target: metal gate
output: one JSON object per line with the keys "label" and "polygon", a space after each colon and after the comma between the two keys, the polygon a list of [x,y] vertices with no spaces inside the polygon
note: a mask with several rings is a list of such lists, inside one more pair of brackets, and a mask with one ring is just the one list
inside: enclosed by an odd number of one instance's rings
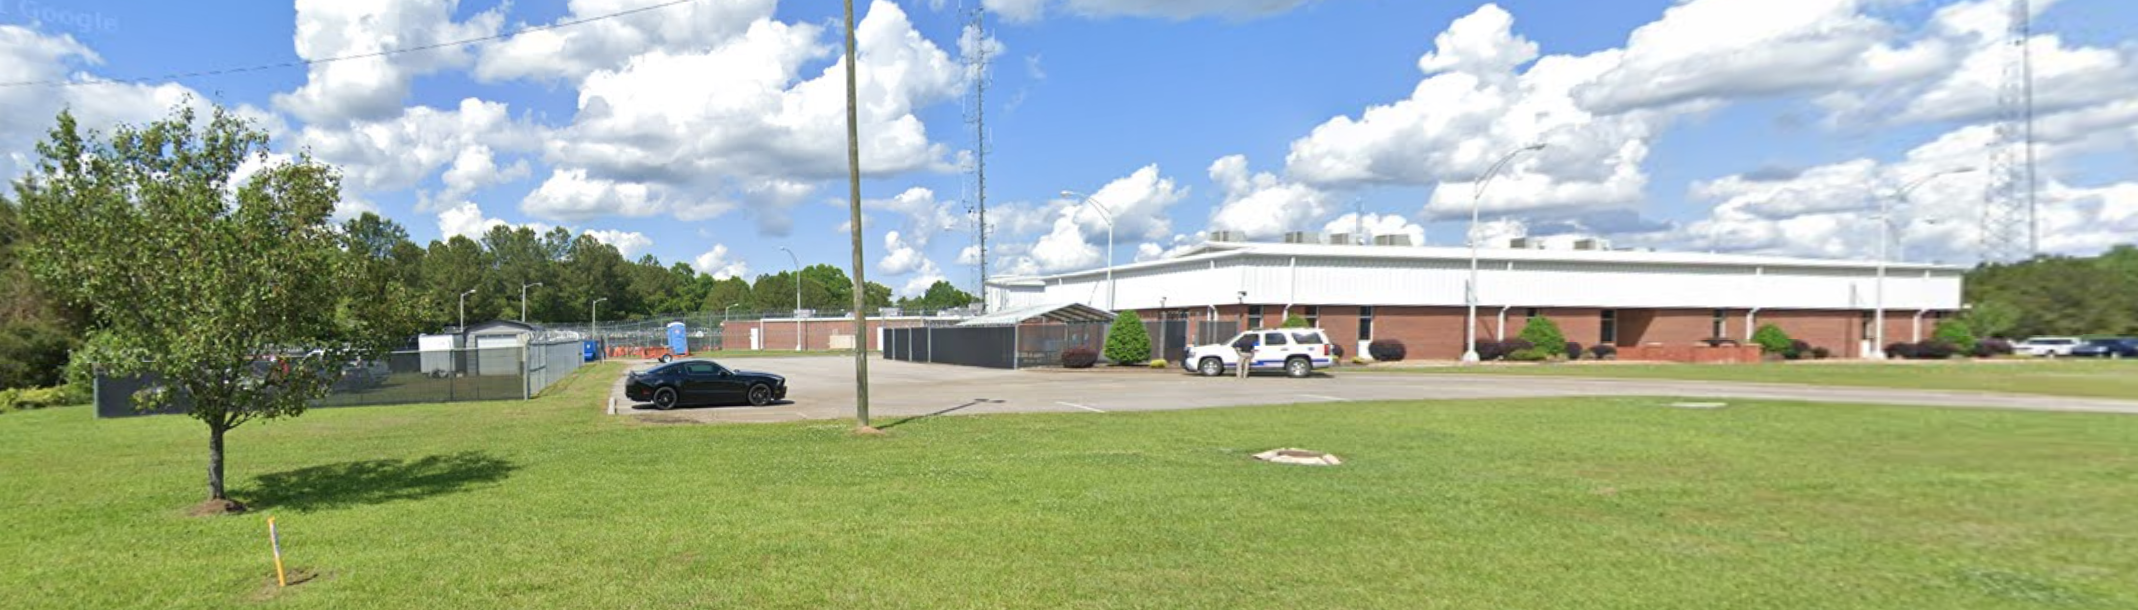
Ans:
{"label": "metal gate", "polygon": [[1015,353],[1017,327],[927,327],[883,329],[883,353],[887,359],[911,362],[934,363],[1005,369],[1018,368]]}

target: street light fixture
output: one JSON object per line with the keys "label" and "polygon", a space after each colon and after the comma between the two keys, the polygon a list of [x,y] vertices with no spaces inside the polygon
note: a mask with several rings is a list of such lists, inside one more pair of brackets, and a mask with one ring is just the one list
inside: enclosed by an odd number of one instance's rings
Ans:
{"label": "street light fixture", "polygon": [[778,249],[788,254],[796,269],[794,282],[795,286],[796,302],[794,314],[796,321],[796,344],[795,351],[802,351],[803,342],[803,323],[801,318],[802,302],[802,271],[797,256],[788,248],[783,246]]}
{"label": "street light fixture", "polygon": [[1083,202],[1096,207],[1101,214],[1107,225],[1107,260],[1106,279],[1108,292],[1107,311],[1115,311],[1115,293],[1113,277],[1113,261],[1114,247],[1113,243],[1114,223],[1109,210],[1092,196],[1086,195],[1065,189],[1060,196],[1072,198],[1080,198]]}
{"label": "street light fixture", "polygon": [[1976,167],[1958,167],[1933,173],[1909,183],[1895,193],[1893,198],[1880,197],[1880,211],[1877,217],[1879,224],[1879,250],[1875,286],[1873,331],[1874,335],[1873,344],[1868,352],[1871,359],[1885,360],[1888,355],[1884,352],[1885,340],[1885,288],[1892,228],[1890,204],[1897,199],[1904,207],[1908,202],[1908,197],[1915,190],[1941,177],[1976,172]]}
{"label": "street light fixture", "polygon": [[1477,232],[1480,214],[1482,196],[1491,182],[1506,166],[1522,153],[1543,150],[1546,144],[1536,143],[1509,152],[1489,168],[1474,188],[1470,222],[1466,237],[1470,247],[1470,264],[1469,277],[1466,287],[1466,315],[1464,352],[1461,357],[1462,363],[1475,363],[1481,360],[1476,348],[1476,337],[1479,271],[1479,246]]}
{"label": "street light fixture", "polygon": [[530,287],[539,287],[543,286],[543,282],[536,282],[523,284],[521,292],[522,317],[519,320],[524,323],[528,321],[527,306],[527,292]]}

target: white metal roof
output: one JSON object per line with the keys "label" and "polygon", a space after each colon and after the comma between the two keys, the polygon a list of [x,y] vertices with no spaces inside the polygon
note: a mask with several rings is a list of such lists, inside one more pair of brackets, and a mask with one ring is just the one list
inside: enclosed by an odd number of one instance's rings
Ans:
{"label": "white metal roof", "polygon": [[[1482,248],[1476,253],[1481,261],[1504,262],[1578,262],[1650,265],[1801,268],[1808,269],[1876,269],[1878,261],[1805,258],[1759,255],[1621,250]],[[1336,245],[1229,242],[1210,242],[1177,257],[1112,267],[1116,273],[1173,266],[1241,256],[1316,257],[1368,260],[1409,260],[1468,261],[1472,252],[1464,247]],[[1000,286],[1035,286],[1051,280],[1105,275],[1106,269],[1100,268],[1045,276],[1003,276],[991,279],[988,284]],[[1886,266],[1891,272],[1930,271],[1963,272],[1965,267],[1924,263],[1888,262]]]}
{"label": "white metal roof", "polygon": [[1017,325],[1028,319],[1041,318],[1059,322],[1103,322],[1113,320],[1114,314],[1087,305],[1076,303],[1057,303],[1027,306],[998,311],[961,322],[956,326],[1006,326]]}

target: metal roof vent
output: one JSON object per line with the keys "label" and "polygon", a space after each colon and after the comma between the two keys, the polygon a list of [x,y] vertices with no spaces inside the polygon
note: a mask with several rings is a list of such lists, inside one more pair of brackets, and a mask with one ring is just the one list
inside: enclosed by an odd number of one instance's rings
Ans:
{"label": "metal roof vent", "polygon": [[1283,243],[1288,244],[1320,244],[1320,234],[1297,231],[1284,233]]}
{"label": "metal roof vent", "polygon": [[1573,241],[1573,250],[1590,251],[1602,251],[1611,249],[1608,242],[1599,238],[1584,238]]}
{"label": "metal roof vent", "polygon": [[1526,249],[1541,250],[1546,248],[1546,243],[1543,238],[1531,237],[1520,237],[1509,240],[1509,247],[1515,249]]}
{"label": "metal roof vent", "polygon": [[1328,236],[1327,244],[1334,245],[1358,245],[1358,241],[1353,234],[1343,233],[1336,233]]}
{"label": "metal roof vent", "polygon": [[1212,231],[1209,234],[1209,242],[1240,242],[1245,241],[1245,237],[1242,233],[1234,231]]}
{"label": "metal roof vent", "polygon": [[1373,244],[1377,246],[1409,246],[1413,245],[1408,235],[1378,235],[1373,237]]}

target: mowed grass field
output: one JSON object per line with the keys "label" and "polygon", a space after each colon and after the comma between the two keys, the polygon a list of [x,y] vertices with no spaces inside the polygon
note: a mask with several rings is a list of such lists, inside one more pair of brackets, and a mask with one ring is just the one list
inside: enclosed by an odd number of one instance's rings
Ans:
{"label": "mowed grass field", "polygon": [[[656,425],[598,414],[616,365],[592,366],[537,401],[322,410],[232,434],[230,480],[255,514],[207,518],[184,515],[202,496],[205,435],[198,422],[173,416],[96,422],[80,407],[0,415],[0,506],[0,606],[11,608],[611,608],[757,607],[822,608],[2138,608],[2138,417],[1746,402],[1715,410],[1674,409],[1648,399],[1332,404],[1164,412],[887,419],[888,437],[854,437],[843,422],[745,426]],[[1281,446],[1336,451],[1348,463],[1328,469],[1256,463],[1249,454]],[[273,588],[264,519],[276,516],[290,566],[315,577],[285,591]]]}
{"label": "mowed grass field", "polygon": [[1776,383],[2018,393],[2079,397],[2138,399],[2138,360],[2054,360],[2026,360],[1927,362],[1912,361],[1878,362],[1823,361],[1732,365],[1621,363],[1501,364],[1467,367],[1352,367],[1344,372],[1522,375]]}

